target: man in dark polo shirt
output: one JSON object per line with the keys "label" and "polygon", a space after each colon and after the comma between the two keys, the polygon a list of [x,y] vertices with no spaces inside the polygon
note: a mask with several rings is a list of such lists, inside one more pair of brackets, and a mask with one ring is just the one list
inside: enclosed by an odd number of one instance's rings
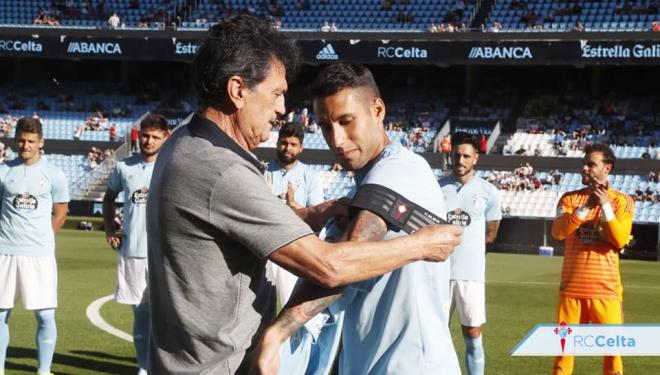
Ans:
{"label": "man in dark polo shirt", "polygon": [[265,276],[265,264],[268,259],[297,275],[322,286],[331,288],[370,278],[419,260],[445,261],[460,239],[460,229],[449,225],[428,226],[411,235],[387,241],[331,244],[319,240],[314,234],[330,217],[346,213],[346,206],[333,201],[293,211],[271,194],[263,176],[264,169],[250,151],[268,139],[272,122],[285,113],[284,96],[287,89],[286,75],[296,71],[298,55],[292,41],[272,28],[268,22],[248,15],[240,15],[225,20],[210,29],[193,62],[193,80],[201,110],[175,132],[162,148],[152,176],[148,205],[149,279],[152,327],[149,372],[155,374],[230,374],[247,372],[250,353],[265,327],[274,319],[275,299],[274,289]]}

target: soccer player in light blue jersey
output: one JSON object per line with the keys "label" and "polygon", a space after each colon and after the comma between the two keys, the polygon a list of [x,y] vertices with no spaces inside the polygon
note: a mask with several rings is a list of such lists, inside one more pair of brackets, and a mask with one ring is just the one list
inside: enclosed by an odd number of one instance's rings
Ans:
{"label": "soccer player in light blue jersey", "polygon": [[452,313],[455,308],[458,313],[466,348],[465,361],[469,375],[484,374],[485,356],[482,342],[481,327],[486,321],[485,302],[485,265],[486,245],[495,242],[501,218],[500,194],[496,187],[483,179],[476,177],[474,167],[478,160],[479,143],[476,138],[466,133],[459,132],[452,135],[452,174],[441,179],[440,183],[447,203],[447,222],[463,227],[464,233],[461,243],[451,255],[451,277],[450,286],[452,305]]}
{"label": "soccer player in light blue jersey", "polygon": [[[449,263],[413,262],[386,274],[342,288],[328,290],[306,281],[298,285],[290,300],[274,323],[264,333],[255,354],[257,367],[269,364],[269,371],[276,372],[279,345],[318,313],[328,307],[334,313],[344,310],[343,338],[339,369],[340,374],[460,374],[460,369],[448,327],[449,299]],[[315,112],[327,143],[345,169],[355,171],[357,185],[378,184],[388,188],[441,217],[446,215],[443,195],[430,167],[424,159],[396,143],[390,142],[384,128],[385,106],[371,72],[358,64],[338,63],[325,68],[315,80],[312,90]],[[370,210],[357,210],[341,239],[345,241],[381,240],[404,236],[405,232],[390,226],[387,220]],[[447,257],[460,239],[461,228],[445,224],[443,235],[447,236]]]}
{"label": "soccer player in light blue jersey", "polygon": [[20,296],[26,309],[33,310],[38,323],[36,337],[38,364],[38,373],[44,375],[50,372],[57,336],[55,309],[57,305],[57,272],[54,235],[63,225],[66,219],[69,199],[68,186],[64,172],[41,157],[40,152],[44,145],[43,131],[40,121],[31,117],[23,117],[17,121],[15,136],[19,157],[0,166],[0,198],[1,202],[0,217],[0,374],[4,374],[5,357],[9,342],[8,320],[16,299]]}
{"label": "soccer player in light blue jersey", "polygon": [[[270,178],[272,192],[294,209],[304,208],[320,204],[325,200],[319,174],[307,165],[297,159],[303,151],[304,131],[302,126],[289,123],[280,128],[276,147],[277,153],[277,159],[268,163],[267,174]],[[294,275],[273,263],[267,262],[274,279],[279,299],[282,305],[287,303],[298,278]]]}
{"label": "soccer player in light blue jersey", "polygon": [[[147,291],[148,266],[147,255],[146,206],[153,169],[159,150],[169,134],[168,122],[163,116],[152,114],[147,116],[141,121],[139,137],[140,152],[131,156],[117,164],[109,179],[103,202],[103,215],[107,242],[114,249],[119,251],[117,263],[117,274],[115,299],[118,303],[132,305],[134,314],[133,335],[138,365],[138,374],[147,374],[149,336],[150,337],[149,305]],[[116,233],[114,226],[114,218],[116,210],[115,200],[120,192],[124,193],[124,208],[123,234]]]}

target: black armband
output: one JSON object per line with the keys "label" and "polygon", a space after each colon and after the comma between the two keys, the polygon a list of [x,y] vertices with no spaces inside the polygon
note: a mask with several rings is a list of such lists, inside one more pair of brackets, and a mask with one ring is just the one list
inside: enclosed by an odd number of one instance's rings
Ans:
{"label": "black armband", "polygon": [[383,219],[391,229],[396,231],[402,230],[409,234],[414,232],[425,226],[435,224],[446,224],[447,222],[433,213],[414,203],[404,197],[400,194],[386,187],[376,184],[367,184],[359,187],[350,205],[350,214],[351,218],[355,216],[359,210],[364,209],[373,212]]}

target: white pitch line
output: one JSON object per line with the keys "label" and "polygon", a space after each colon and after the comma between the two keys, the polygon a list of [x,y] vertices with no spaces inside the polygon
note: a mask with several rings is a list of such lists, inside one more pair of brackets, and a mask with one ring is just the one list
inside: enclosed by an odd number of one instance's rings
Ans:
{"label": "white pitch line", "polygon": [[[502,280],[487,280],[486,283],[498,284],[525,285],[553,286],[557,286],[558,288],[559,282],[551,282],[529,281]],[[641,285],[633,284],[626,284],[624,281],[623,285],[624,289],[641,289],[656,290],[660,290],[660,286]]]}
{"label": "white pitch line", "polygon": [[103,305],[114,298],[113,294],[98,299],[94,301],[87,307],[86,312],[87,317],[93,325],[102,330],[121,339],[131,342],[133,342],[133,337],[125,332],[122,331],[112,326],[105,321],[100,314],[100,310]]}

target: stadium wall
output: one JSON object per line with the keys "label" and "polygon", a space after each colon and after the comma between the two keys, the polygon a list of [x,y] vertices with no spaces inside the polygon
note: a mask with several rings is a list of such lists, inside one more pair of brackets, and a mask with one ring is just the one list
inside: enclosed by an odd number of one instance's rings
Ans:
{"label": "stadium wall", "polygon": [[[445,66],[454,65],[653,65],[660,63],[660,34],[647,32],[591,33],[473,33],[345,33],[289,32],[301,47],[303,59],[309,64],[323,64],[339,60],[347,60],[368,64],[429,65]],[[191,61],[205,33],[202,29],[197,31],[167,30],[100,30],[53,28],[8,28],[0,28],[0,56],[69,59],[100,59],[178,61]]]}

